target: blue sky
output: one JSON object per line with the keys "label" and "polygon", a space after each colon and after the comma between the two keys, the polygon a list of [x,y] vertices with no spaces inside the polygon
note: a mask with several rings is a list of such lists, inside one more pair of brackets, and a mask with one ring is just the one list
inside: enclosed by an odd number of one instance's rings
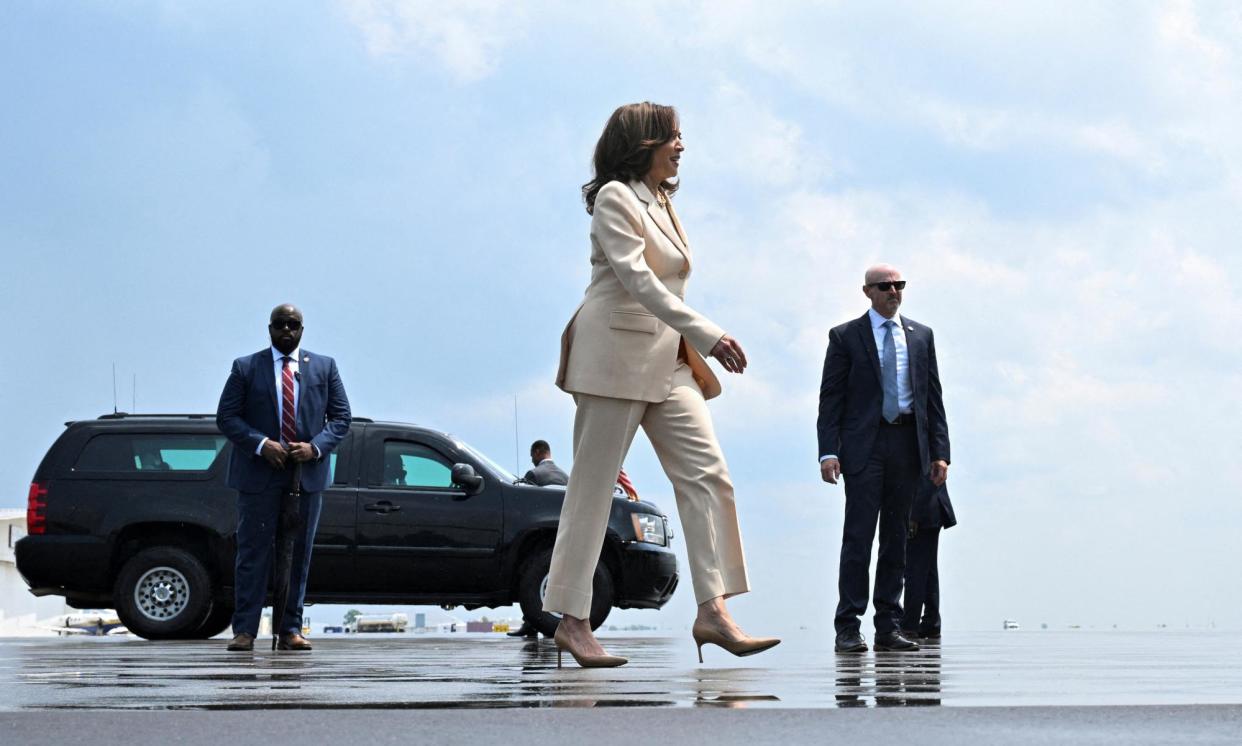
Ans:
{"label": "blue sky", "polygon": [[[110,411],[115,361],[125,409],[135,375],[139,411],[212,411],[232,358],[261,347],[267,310],[288,299],[306,310],[306,347],[337,357],[357,415],[413,421],[452,431],[506,463],[512,462],[515,394],[521,445],[543,436],[567,464],[573,404],[552,385],[560,332],[588,281],[587,217],[579,199],[595,138],[615,105],[644,98],[678,106],[687,145],[677,203],[697,260],[687,300],[743,342],[753,366],[711,406],[736,481],[755,592],[732,603],[740,620],[755,627],[824,623],[832,613],[843,494],[818,482],[813,423],[827,329],[862,313],[861,271],[876,260],[897,263],[910,281],[904,313],[935,328],[955,455],[949,485],[962,522],[941,543],[947,627],[992,628],[1007,616],[1032,625],[1238,625],[1242,601],[1218,575],[1236,566],[1239,384],[1239,199],[1242,195],[1242,14],[1229,3],[917,3],[605,3],[382,0],[307,3],[133,2],[15,5],[0,31],[0,236],[4,363],[0,367],[0,409],[10,424],[0,438],[0,505],[22,507],[30,475],[65,421]],[[643,494],[673,512],[673,498],[650,448],[640,436],[626,466]],[[690,622],[692,599],[680,593],[663,612],[618,612],[617,621],[681,626]]]}

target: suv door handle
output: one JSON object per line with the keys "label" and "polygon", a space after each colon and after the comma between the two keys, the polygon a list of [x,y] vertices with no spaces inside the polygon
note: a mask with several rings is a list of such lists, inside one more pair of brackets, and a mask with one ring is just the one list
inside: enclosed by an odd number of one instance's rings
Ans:
{"label": "suv door handle", "polygon": [[392,512],[401,511],[401,505],[395,505],[389,501],[385,500],[377,503],[364,504],[364,510],[371,512],[376,512],[382,514],[386,514]]}

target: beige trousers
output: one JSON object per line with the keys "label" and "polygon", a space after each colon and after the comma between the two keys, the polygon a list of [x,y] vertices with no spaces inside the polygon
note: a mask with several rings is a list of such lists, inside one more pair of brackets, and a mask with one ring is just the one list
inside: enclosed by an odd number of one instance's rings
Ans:
{"label": "beige trousers", "polygon": [[574,428],[573,461],[551,563],[544,610],[586,619],[590,614],[593,572],[600,556],[617,475],[638,427],[642,426],[672,484],[683,527],[696,601],[700,603],[722,595],[726,597],[749,591],[749,587],[732,483],[704,399],[687,366],[683,364],[675,372],[671,393],[665,401],[657,403],[578,394]]}

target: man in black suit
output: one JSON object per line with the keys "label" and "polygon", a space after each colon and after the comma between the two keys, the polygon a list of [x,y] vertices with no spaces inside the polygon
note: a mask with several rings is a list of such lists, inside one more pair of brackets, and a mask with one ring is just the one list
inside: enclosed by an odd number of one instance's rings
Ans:
{"label": "man in black suit", "polygon": [[953,527],[957,522],[945,483],[937,486],[928,479],[923,479],[911,513],[906,553],[904,611],[902,626],[904,637],[916,636],[929,641],[941,638],[941,619],[939,607],[938,564],[938,542],[941,529]]}
{"label": "man in black suit", "polygon": [[831,330],[822,379],[817,430],[822,479],[834,485],[844,474],[846,502],[839,574],[839,601],[835,618],[837,652],[864,652],[868,649],[860,633],[860,617],[867,609],[871,548],[879,520],[880,538],[874,594],[876,651],[918,650],[917,644],[901,636],[901,601],[908,518],[922,474],[938,486],[946,481],[949,461],[949,439],[931,329],[897,314],[905,283],[897,269],[886,264],[867,269],[863,289],[872,306],[863,316]]}
{"label": "man in black suit", "polygon": [[543,440],[536,440],[530,447],[531,460],[535,467],[525,472],[524,481],[538,486],[557,485],[568,485],[568,475],[552,461],[552,454],[549,443]]}

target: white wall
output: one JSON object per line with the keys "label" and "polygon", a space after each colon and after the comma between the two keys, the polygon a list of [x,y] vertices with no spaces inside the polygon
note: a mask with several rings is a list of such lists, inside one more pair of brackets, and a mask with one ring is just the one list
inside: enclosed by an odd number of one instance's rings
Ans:
{"label": "white wall", "polygon": [[16,569],[13,546],[25,533],[25,511],[0,510],[0,636],[20,636],[53,634],[48,630],[37,627],[37,622],[65,613],[68,609],[62,596],[52,596],[37,598],[29,593],[28,587]]}

